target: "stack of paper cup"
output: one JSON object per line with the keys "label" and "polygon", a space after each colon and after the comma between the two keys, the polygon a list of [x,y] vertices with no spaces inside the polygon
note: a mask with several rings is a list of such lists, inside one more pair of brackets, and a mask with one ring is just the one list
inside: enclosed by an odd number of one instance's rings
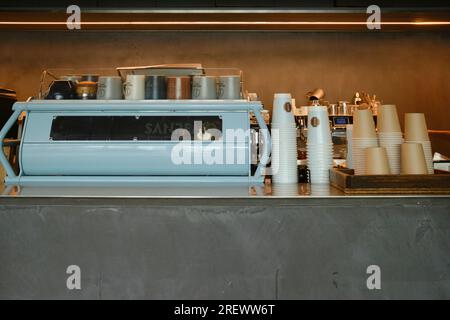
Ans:
{"label": "stack of paper cup", "polygon": [[346,125],[346,131],[347,147],[346,166],[347,168],[352,169],[353,169],[352,152],[352,147],[353,129],[353,125]]}
{"label": "stack of paper cup", "polygon": [[327,107],[323,106],[313,106],[308,108],[308,127],[307,150],[307,161],[310,174],[310,182],[313,184],[329,184],[329,171],[333,165],[333,146],[331,138],[331,134]]}
{"label": "stack of paper cup", "polygon": [[423,113],[405,113],[405,142],[410,143],[418,143],[422,145],[424,153],[427,166],[427,170],[428,174],[433,174],[434,172],[432,153],[431,143],[429,139],[425,117]]}
{"label": "stack of paper cup", "polygon": [[272,142],[272,158],[271,162],[272,176],[273,183],[283,183],[285,184],[298,182],[297,165],[297,137],[295,120],[292,111],[291,99],[292,100],[291,94],[285,93],[279,93],[274,95],[272,122],[271,128]]}
{"label": "stack of paper cup", "polygon": [[329,184],[312,184],[310,188],[310,195],[316,197],[329,197],[331,194],[331,188]]}
{"label": "stack of paper cup", "polygon": [[390,170],[392,174],[400,174],[400,147],[403,142],[403,137],[397,112],[397,109],[395,105],[381,105],[378,110],[378,137],[380,146],[385,148],[388,156]]}
{"label": "stack of paper cup", "polygon": [[298,183],[281,183],[276,184],[272,184],[272,195],[276,197],[294,197],[299,195],[298,188],[299,187]]}
{"label": "stack of paper cup", "polygon": [[353,115],[353,126],[352,149],[352,156],[353,168],[355,171],[355,175],[364,175],[366,172],[366,168],[365,149],[371,147],[378,147],[378,141],[375,129],[375,125],[373,119],[373,115],[371,111],[367,109],[362,110],[356,110]]}

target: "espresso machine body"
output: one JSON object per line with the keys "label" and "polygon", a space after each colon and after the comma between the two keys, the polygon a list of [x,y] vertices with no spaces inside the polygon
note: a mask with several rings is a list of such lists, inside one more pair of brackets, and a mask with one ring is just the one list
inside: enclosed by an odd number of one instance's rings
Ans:
{"label": "espresso machine body", "polygon": [[[248,102],[244,100],[224,101],[171,100],[139,101],[63,101],[33,101],[15,104],[13,115],[2,131],[2,135],[23,111],[27,113],[20,149],[20,172],[16,174],[4,158],[0,156],[8,175],[5,181],[7,185],[141,185],[166,182],[263,183],[263,173],[270,154],[270,136],[261,114],[262,106],[260,102]],[[252,140],[245,133],[250,130],[250,113],[254,114],[261,128],[264,145],[256,173],[251,174],[251,158]],[[216,130],[219,134],[216,141],[210,141],[211,130]],[[171,135],[177,129],[182,129],[180,137],[175,141]],[[233,133],[244,133],[243,138],[236,138]]]}

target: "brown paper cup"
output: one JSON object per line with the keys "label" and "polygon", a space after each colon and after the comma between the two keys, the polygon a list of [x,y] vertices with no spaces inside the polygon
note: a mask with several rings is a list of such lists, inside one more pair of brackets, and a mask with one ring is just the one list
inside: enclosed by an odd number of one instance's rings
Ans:
{"label": "brown paper cup", "polygon": [[401,132],[401,129],[396,106],[394,105],[381,105],[378,110],[378,132],[386,133],[389,132]]}
{"label": "brown paper cup", "polygon": [[373,115],[371,111],[367,109],[363,110],[356,110],[353,115],[353,138],[377,138],[375,127],[373,119]]}
{"label": "brown paper cup", "polygon": [[386,149],[382,147],[375,147],[371,148],[365,148],[366,172],[367,175],[386,175],[391,173],[388,160]]}
{"label": "brown paper cup", "polygon": [[424,153],[422,145],[418,143],[404,143],[401,147],[401,174],[428,174],[428,170],[427,167]]}
{"label": "brown paper cup", "polygon": [[426,122],[425,117],[423,113],[405,113],[405,141],[429,141],[429,139]]}

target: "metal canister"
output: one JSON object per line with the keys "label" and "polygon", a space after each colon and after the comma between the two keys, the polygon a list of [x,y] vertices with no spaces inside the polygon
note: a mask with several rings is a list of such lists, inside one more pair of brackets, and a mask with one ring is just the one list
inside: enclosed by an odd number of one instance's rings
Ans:
{"label": "metal canister", "polygon": [[173,99],[177,100],[186,99],[191,99],[191,77],[185,76],[181,76],[179,77],[167,77],[167,99]]}
{"label": "metal canister", "polygon": [[338,109],[339,115],[343,115],[348,116],[352,114],[351,110],[349,106],[349,102],[345,101],[339,101],[339,104]]}
{"label": "metal canister", "polygon": [[339,115],[339,111],[338,106],[337,104],[330,104],[328,107],[328,112],[330,116],[334,116]]}
{"label": "metal canister", "polygon": [[145,99],[150,99],[154,100],[161,99],[165,99],[167,96],[167,86],[166,77],[164,76],[153,75],[151,76],[147,76],[146,78],[145,89]]}
{"label": "metal canister", "polygon": [[97,84],[96,82],[86,81],[82,81],[84,82],[79,82],[76,89],[77,95],[79,99],[87,100],[88,99],[96,99],[97,93]]}

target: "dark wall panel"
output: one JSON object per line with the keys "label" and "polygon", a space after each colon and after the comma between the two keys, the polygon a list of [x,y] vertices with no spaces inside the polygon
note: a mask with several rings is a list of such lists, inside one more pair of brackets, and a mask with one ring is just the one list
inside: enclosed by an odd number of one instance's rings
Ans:
{"label": "dark wall panel", "polygon": [[[305,93],[316,87],[324,87],[328,101],[349,100],[357,89],[378,95],[384,102],[397,104],[401,114],[405,112],[426,112],[430,129],[450,130],[450,83],[447,78],[450,67],[450,33],[320,33],[196,32],[138,32],[132,33],[102,32],[63,32],[59,33],[39,32],[2,32],[0,52],[0,86],[6,86],[17,90],[19,98],[23,100],[37,92],[42,69],[70,67],[76,72],[87,68],[108,67],[113,73],[116,66],[148,65],[166,63],[201,63],[206,67],[240,67],[244,73],[245,86],[249,91],[259,93],[267,108],[271,108],[273,92],[291,92],[301,104],[305,102]],[[434,140],[436,150],[450,154],[450,142]]]}

